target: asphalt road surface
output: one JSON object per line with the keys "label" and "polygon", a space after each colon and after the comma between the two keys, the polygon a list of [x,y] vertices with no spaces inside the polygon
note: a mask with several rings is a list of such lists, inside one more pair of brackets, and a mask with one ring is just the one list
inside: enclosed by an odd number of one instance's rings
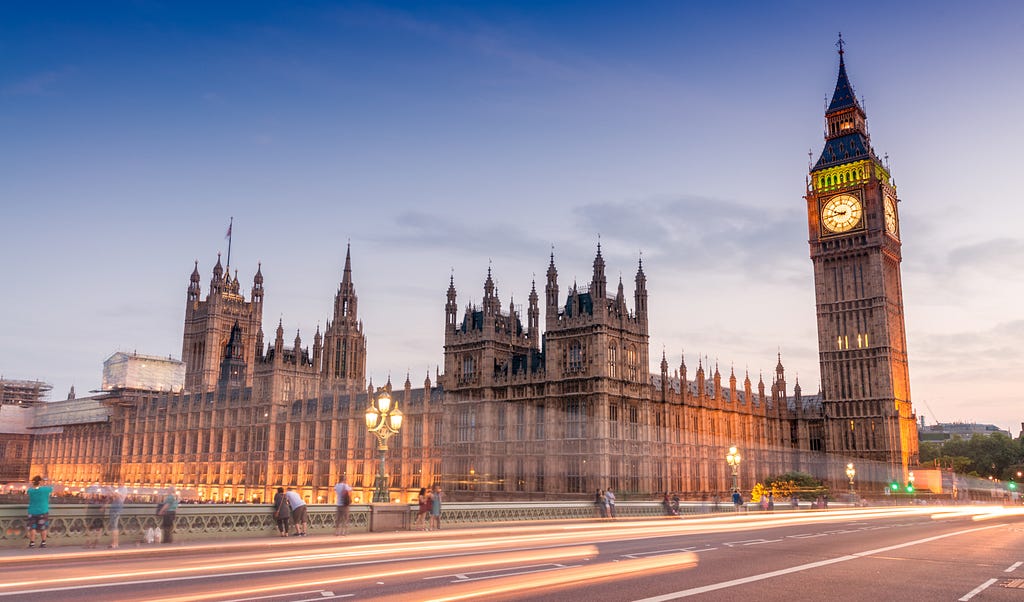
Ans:
{"label": "asphalt road surface", "polygon": [[135,600],[217,601],[398,600],[438,600],[663,601],[687,598],[699,600],[777,600],[1024,601],[1024,513],[995,507],[939,508],[916,507],[723,515],[701,518],[563,522],[421,532],[240,540],[235,542],[154,545],[99,551],[59,548],[7,551],[0,555],[0,600]]}

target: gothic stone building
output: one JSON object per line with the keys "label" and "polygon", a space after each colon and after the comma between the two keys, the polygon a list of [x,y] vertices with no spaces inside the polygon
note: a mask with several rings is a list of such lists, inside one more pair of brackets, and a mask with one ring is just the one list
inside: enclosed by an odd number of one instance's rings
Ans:
{"label": "gothic stone building", "polygon": [[[409,499],[419,487],[439,483],[456,499],[530,499],[586,497],[600,487],[643,497],[670,490],[690,495],[725,493],[733,479],[724,459],[730,445],[741,449],[740,487],[790,470],[801,470],[840,485],[847,461],[857,459],[859,481],[881,483],[904,476],[916,459],[916,425],[910,404],[899,265],[900,245],[895,186],[868,143],[865,114],[853,95],[841,53],[838,82],[827,115],[826,147],[810,174],[806,196],[817,305],[822,392],[804,397],[797,382],[790,393],[780,356],[769,384],[745,374],[741,384],[731,368],[725,383],[718,367],[699,359],[692,380],[684,360],[671,372],[664,352],[658,374],[650,374],[647,278],[642,263],[637,267],[630,304],[621,279],[614,293],[608,292],[604,258],[598,245],[590,285],[561,292],[553,253],[544,290],[544,330],[536,285],[530,293],[524,322],[512,299],[504,310],[490,269],[484,282],[482,303],[459,310],[454,278],[449,281],[444,322],[444,370],[414,389],[409,379],[392,394],[406,417],[400,433],[391,440],[388,469],[393,499]],[[136,485],[174,485],[209,499],[267,499],[277,485],[294,486],[310,501],[328,501],[333,483],[344,474],[363,501],[369,500],[375,471],[375,439],[366,430],[363,414],[376,389],[365,381],[366,347],[348,252],[330,320],[309,349],[298,334],[286,348],[282,322],[266,348],[262,326],[263,274],[258,268],[247,301],[237,278],[217,262],[204,300],[197,263],[187,288],[182,358],[187,367],[184,392],[168,393],[121,389],[84,399],[49,404],[32,428],[31,470],[71,484],[121,480]]]}

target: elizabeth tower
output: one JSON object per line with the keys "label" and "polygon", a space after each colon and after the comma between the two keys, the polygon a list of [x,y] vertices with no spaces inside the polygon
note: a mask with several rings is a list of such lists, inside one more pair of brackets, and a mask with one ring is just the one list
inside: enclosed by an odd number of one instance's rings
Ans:
{"label": "elizabeth tower", "polygon": [[826,114],[825,146],[816,164],[811,168],[806,194],[810,252],[814,270],[818,339],[827,452],[870,461],[857,464],[858,476],[869,482],[886,482],[893,479],[905,482],[908,467],[916,463],[918,450],[916,422],[911,405],[900,267],[901,245],[897,190],[886,167],[871,148],[865,113],[855,96],[846,72],[840,39],[838,80]]}

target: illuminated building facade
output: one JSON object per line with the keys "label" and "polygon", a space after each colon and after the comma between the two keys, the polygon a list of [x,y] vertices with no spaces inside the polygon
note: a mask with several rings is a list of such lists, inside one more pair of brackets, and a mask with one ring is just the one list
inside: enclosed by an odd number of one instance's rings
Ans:
{"label": "illuminated building facade", "polygon": [[[409,379],[392,395],[406,417],[402,429],[389,441],[388,467],[392,498],[409,499],[419,487],[440,483],[454,499],[588,499],[599,487],[642,496],[673,490],[691,496],[725,494],[733,479],[724,457],[731,445],[743,450],[738,482],[744,490],[768,476],[798,470],[846,483],[842,471],[850,457],[870,458],[883,467],[874,480],[868,467],[858,467],[861,482],[889,482],[891,467],[904,467],[916,457],[916,443],[904,440],[914,424],[909,398],[899,275],[899,241],[894,212],[895,190],[867,143],[863,112],[854,100],[842,59],[825,150],[812,172],[807,197],[816,286],[823,394],[804,396],[797,382],[790,392],[780,355],[768,383],[727,372],[699,357],[692,379],[684,359],[672,371],[663,352],[658,374],[650,374],[647,275],[638,263],[630,302],[621,281],[610,294],[599,244],[589,285],[561,291],[553,253],[548,264],[541,329],[541,300],[534,284],[524,316],[511,299],[504,310],[491,269],[483,282],[483,302],[460,311],[454,277],[449,280],[445,306],[444,368],[415,389]],[[333,484],[344,473],[360,501],[369,501],[376,467],[375,438],[365,428],[364,411],[375,388],[365,380],[366,340],[359,316],[350,253],[346,253],[342,279],[323,335],[317,329],[310,349],[298,334],[287,348],[282,320],[266,348],[262,326],[263,274],[258,268],[247,300],[219,257],[204,299],[197,264],[187,286],[183,352],[185,388],[177,393],[116,389],[35,422],[31,469],[67,483],[122,480],[139,486],[174,485],[208,499],[269,500],[272,488],[292,485],[311,501],[331,501]],[[856,207],[864,218],[846,227]]]}
{"label": "illuminated building facade", "polygon": [[857,476],[879,483],[891,478],[904,482],[919,453],[916,419],[911,404],[901,274],[901,244],[897,190],[889,172],[870,145],[865,112],[857,100],[846,72],[841,39],[838,84],[826,112],[825,147],[810,172],[806,194],[810,251],[814,274],[823,407],[828,451],[873,461]]}

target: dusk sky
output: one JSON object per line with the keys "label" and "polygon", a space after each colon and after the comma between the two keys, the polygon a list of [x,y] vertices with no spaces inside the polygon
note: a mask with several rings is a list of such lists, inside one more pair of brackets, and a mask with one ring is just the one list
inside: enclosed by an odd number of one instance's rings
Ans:
{"label": "dusk sky", "polygon": [[651,370],[657,372],[663,348],[674,370],[684,349],[691,375],[704,355],[722,371],[770,376],[780,349],[790,385],[798,378],[806,394],[818,391],[817,336],[804,195],[809,150],[816,161],[823,147],[824,106],[836,83],[836,35],[842,30],[849,76],[867,111],[872,144],[888,160],[901,197],[902,271],[913,405],[928,422],[975,421],[1020,431],[1024,353],[1024,236],[1021,232],[1024,74],[1024,4],[1017,2],[735,2],[193,3],[140,2],[0,3],[0,202],[3,210],[0,375],[53,383],[52,400],[99,388],[103,361],[116,350],[180,357],[186,287],[197,258],[205,292],[231,216],[235,217],[231,261],[247,297],[258,261],[265,277],[264,333],[268,343],[282,318],[289,346],[299,329],[306,346],[331,314],[348,240],[368,347],[368,376],[418,384],[442,362],[445,292],[453,272],[460,306],[480,301],[489,265],[503,306],[525,303],[535,274],[540,292],[553,245],[563,298],[572,282],[588,283],[599,236],[612,291],[621,273],[630,302],[640,252],[649,286]]}

